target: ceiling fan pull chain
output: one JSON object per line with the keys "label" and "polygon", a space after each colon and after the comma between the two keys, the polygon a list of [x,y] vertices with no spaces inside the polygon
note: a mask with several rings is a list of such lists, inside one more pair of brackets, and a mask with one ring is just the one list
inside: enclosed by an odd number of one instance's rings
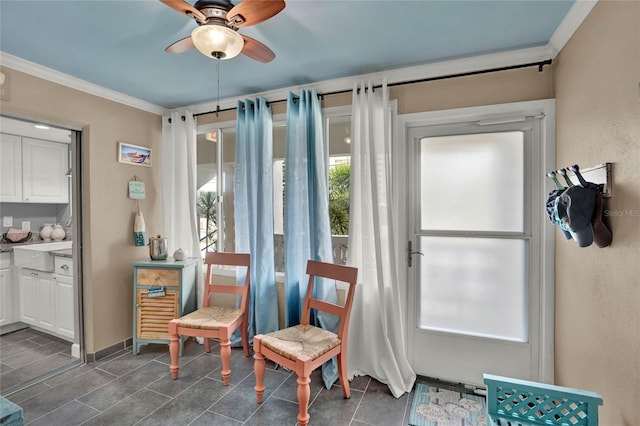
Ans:
{"label": "ceiling fan pull chain", "polygon": [[220,62],[220,58],[216,58],[216,64],[217,84],[217,100],[216,113],[216,117],[219,117],[220,105],[219,107],[220,91],[220,66],[219,68]]}

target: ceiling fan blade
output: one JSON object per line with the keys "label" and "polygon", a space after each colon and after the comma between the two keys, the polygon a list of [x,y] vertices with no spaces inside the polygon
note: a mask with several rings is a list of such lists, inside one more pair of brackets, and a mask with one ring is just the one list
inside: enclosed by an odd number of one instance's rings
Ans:
{"label": "ceiling fan blade", "polygon": [[177,11],[197,20],[201,22],[207,22],[207,17],[203,13],[196,9],[188,3],[182,0],[160,0],[161,2]]}
{"label": "ceiling fan blade", "polygon": [[182,53],[195,47],[191,36],[189,36],[184,38],[173,43],[164,49],[169,53]]}
{"label": "ceiling fan blade", "polygon": [[232,25],[236,27],[244,27],[254,25],[264,21],[276,15],[285,8],[285,2],[282,0],[243,0],[227,12],[227,21]]}
{"label": "ceiling fan blade", "polygon": [[244,46],[241,52],[245,55],[255,60],[265,63],[272,61],[275,57],[275,53],[265,45],[255,39],[252,38],[245,35],[241,35],[244,40]]}

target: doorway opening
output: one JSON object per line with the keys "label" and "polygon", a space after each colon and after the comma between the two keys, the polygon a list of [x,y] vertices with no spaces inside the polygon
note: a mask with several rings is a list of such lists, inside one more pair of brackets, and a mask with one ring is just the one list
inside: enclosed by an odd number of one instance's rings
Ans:
{"label": "doorway opening", "polygon": [[82,315],[82,238],[81,161],[82,131],[21,118],[2,116],[0,156],[1,169],[0,208],[2,228],[0,283],[0,393],[4,396],[11,395],[85,362],[84,338]]}

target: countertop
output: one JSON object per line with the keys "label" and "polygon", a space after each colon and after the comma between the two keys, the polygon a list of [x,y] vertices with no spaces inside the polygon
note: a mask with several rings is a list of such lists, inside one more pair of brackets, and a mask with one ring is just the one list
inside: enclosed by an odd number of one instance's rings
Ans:
{"label": "countertop", "polygon": [[73,258],[72,251],[72,249],[63,249],[61,250],[56,250],[50,251],[51,255],[53,256],[69,258]]}
{"label": "countertop", "polygon": [[[32,241],[28,241],[20,243],[0,243],[0,252],[12,252],[14,247],[18,246],[42,244],[56,242],[52,240],[50,241],[38,240],[34,240],[36,241],[30,240]],[[55,250],[64,252],[66,250]],[[64,240],[62,241],[66,241],[68,240]]]}

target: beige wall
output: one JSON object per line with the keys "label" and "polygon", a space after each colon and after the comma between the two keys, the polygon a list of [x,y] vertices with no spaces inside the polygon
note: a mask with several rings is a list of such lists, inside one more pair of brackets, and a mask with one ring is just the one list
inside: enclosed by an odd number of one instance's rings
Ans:
{"label": "beige wall", "polygon": [[[10,74],[11,98],[1,103],[1,113],[42,120],[83,130],[84,139],[82,144],[84,169],[82,174],[84,205],[83,220],[84,243],[82,252],[84,268],[85,334],[87,352],[92,353],[132,336],[132,274],[131,261],[148,257],[148,249],[133,247],[133,216],[135,205],[127,196],[127,183],[135,174],[146,183],[147,198],[141,201],[141,208],[146,220],[148,234],[161,233],[160,168],[161,117],[81,92],[3,67],[2,72]],[[153,166],[149,168],[117,163],[117,142],[126,142],[153,148]]]}
{"label": "beige wall", "polygon": [[557,116],[557,166],[562,167],[576,163],[584,167],[606,162],[613,162],[613,194],[607,209],[626,215],[608,217],[614,241],[610,247],[602,249],[596,247],[580,248],[556,234],[556,383],[595,391],[603,395],[604,403],[600,418],[600,425],[637,425],[640,405],[640,83],[640,1],[600,1],[564,48],[556,60],[555,83]]}

